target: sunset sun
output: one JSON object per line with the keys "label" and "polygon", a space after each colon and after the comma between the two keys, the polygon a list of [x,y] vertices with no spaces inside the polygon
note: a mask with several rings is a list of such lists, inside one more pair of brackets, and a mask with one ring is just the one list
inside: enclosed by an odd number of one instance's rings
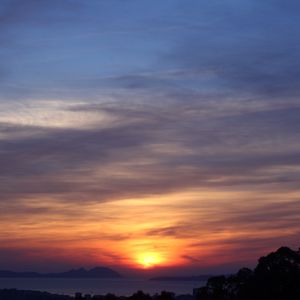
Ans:
{"label": "sunset sun", "polygon": [[156,253],[143,253],[139,255],[137,261],[139,265],[143,266],[143,268],[150,268],[159,265],[162,261],[162,259],[160,255]]}

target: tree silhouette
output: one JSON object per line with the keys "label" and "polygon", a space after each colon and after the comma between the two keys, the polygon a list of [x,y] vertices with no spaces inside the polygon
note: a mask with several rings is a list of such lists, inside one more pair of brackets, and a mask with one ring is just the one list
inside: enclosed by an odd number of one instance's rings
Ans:
{"label": "tree silhouette", "polygon": [[199,289],[196,294],[198,300],[292,300],[300,299],[300,251],[294,251],[287,247],[280,247],[277,251],[259,259],[257,266],[253,272],[249,269],[245,268],[241,269],[237,274],[226,277],[224,276],[217,276],[209,279],[206,286]]}
{"label": "tree silhouette", "polygon": [[163,291],[162,290],[161,294],[156,296],[155,299],[158,300],[174,300],[175,298],[175,294],[171,292]]}
{"label": "tree silhouette", "polygon": [[148,294],[143,293],[145,292],[138,290],[140,291],[138,291],[131,296],[130,295],[130,300],[151,300],[151,296]]}

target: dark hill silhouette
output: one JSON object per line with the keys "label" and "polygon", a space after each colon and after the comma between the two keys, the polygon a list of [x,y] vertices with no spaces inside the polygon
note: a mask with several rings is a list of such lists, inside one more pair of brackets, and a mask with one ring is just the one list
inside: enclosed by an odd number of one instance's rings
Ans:
{"label": "dark hill silhouette", "polygon": [[253,271],[247,268],[240,269],[235,275],[227,276],[216,276],[209,279],[205,287],[193,290],[197,300],[292,300],[300,299],[300,250],[294,251],[287,247],[280,247],[277,251],[259,259],[257,267]]}
{"label": "dark hill silhouette", "polygon": [[105,267],[96,267],[89,270],[87,270],[83,268],[71,270],[66,272],[56,273],[48,273],[26,272],[21,272],[5,271],[7,270],[0,271],[0,277],[4,278],[121,278],[122,276],[117,272],[109,268]]}

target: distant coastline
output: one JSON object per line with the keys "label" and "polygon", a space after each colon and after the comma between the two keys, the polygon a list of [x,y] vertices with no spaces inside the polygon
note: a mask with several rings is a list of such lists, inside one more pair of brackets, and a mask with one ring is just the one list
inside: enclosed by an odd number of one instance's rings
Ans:
{"label": "distant coastline", "polygon": [[149,280],[154,281],[205,281],[209,279],[209,278],[213,276],[214,275],[208,275],[204,274],[206,275],[190,276],[170,276],[154,277],[149,279]]}
{"label": "distant coastline", "polygon": [[65,272],[53,273],[49,273],[27,272],[17,272],[5,270],[0,270],[0,278],[122,278],[121,274],[109,268],[105,267],[96,267],[89,270],[83,268],[71,270]]}

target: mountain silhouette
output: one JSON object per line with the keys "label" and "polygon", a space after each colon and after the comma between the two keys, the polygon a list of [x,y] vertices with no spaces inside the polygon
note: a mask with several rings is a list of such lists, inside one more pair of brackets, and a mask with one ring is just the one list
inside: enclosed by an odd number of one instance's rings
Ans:
{"label": "mountain silhouette", "polygon": [[16,272],[4,270],[0,270],[0,278],[121,278],[122,276],[117,272],[109,268],[105,267],[96,267],[89,270],[83,269],[85,268],[73,269],[65,272],[55,273],[49,273],[27,272]]}

